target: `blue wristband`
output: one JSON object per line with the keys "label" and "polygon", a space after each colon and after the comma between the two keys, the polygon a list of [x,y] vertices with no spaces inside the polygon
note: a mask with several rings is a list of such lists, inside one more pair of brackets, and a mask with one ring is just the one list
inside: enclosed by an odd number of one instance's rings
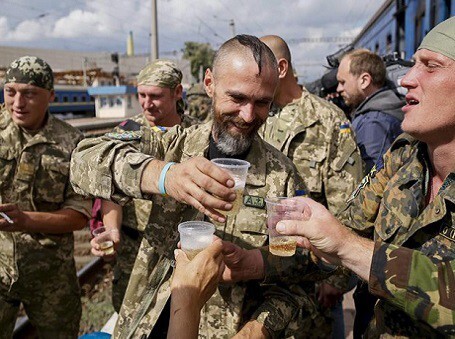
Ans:
{"label": "blue wristband", "polygon": [[158,185],[159,190],[162,195],[166,195],[165,184],[165,180],[167,172],[172,165],[176,163],[174,162],[168,162],[163,168],[160,174]]}

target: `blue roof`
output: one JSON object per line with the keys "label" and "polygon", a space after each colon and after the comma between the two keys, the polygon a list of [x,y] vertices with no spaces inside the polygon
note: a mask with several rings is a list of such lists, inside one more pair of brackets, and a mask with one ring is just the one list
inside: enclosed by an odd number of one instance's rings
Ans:
{"label": "blue roof", "polygon": [[132,94],[137,94],[137,89],[133,86],[128,85],[124,86],[105,86],[89,87],[88,90],[89,95],[93,96],[100,95],[111,95]]}

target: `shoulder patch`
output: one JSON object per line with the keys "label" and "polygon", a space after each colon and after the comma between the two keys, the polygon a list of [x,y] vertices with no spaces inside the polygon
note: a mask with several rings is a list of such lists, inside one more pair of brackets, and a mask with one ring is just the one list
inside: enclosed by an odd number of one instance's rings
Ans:
{"label": "shoulder patch", "polygon": [[143,133],[140,131],[125,131],[123,132],[111,132],[104,134],[109,138],[119,140],[127,141],[136,140],[140,140],[142,136]]}
{"label": "shoulder patch", "polygon": [[340,133],[345,134],[343,133],[350,134],[351,132],[351,130],[350,123],[345,121],[345,122],[340,123]]}
{"label": "shoulder patch", "polygon": [[374,165],[370,172],[365,176],[357,187],[352,193],[348,199],[346,203],[350,203],[353,199],[359,195],[359,194],[363,189],[364,188],[369,185],[370,181],[375,177],[377,172],[383,167],[383,163],[381,160],[382,167],[377,169],[377,165]]}
{"label": "shoulder patch", "polygon": [[141,128],[141,124],[137,122],[130,119],[129,119],[122,122],[118,125],[120,129],[124,130],[125,131],[140,131]]}

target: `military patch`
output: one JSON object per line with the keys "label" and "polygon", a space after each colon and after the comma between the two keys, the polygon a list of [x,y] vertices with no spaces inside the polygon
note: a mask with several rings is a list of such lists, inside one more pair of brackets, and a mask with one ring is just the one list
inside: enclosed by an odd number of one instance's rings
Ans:
{"label": "military patch", "polygon": [[351,130],[349,122],[344,122],[340,124],[340,133],[344,134],[345,133],[350,134],[351,132]]}
{"label": "military patch", "polygon": [[440,234],[441,235],[446,238],[450,240],[455,242],[455,228],[449,225],[443,225]]}
{"label": "military patch", "polygon": [[256,196],[252,196],[246,195],[243,198],[243,202],[245,206],[262,209],[264,209],[265,205],[265,201],[264,198]]}
{"label": "military patch", "polygon": [[368,185],[369,185],[370,181],[375,177],[378,170],[375,164],[371,170],[370,170],[369,174],[364,177],[358,186],[352,193],[350,197],[348,198],[347,203],[349,203],[360,193],[362,189]]}
{"label": "military patch", "polygon": [[119,124],[120,129],[127,131],[139,131],[141,128],[141,124],[140,124],[137,122],[130,119],[124,121]]}
{"label": "military patch", "polygon": [[127,141],[136,140],[140,140],[142,136],[142,132],[140,131],[125,131],[123,132],[111,132],[104,134],[109,138],[119,140]]}
{"label": "military patch", "polygon": [[153,126],[151,129],[156,132],[165,132],[166,130],[166,128],[162,126]]}
{"label": "military patch", "polygon": [[295,192],[295,196],[307,196],[306,191],[302,189],[300,190],[296,190]]}

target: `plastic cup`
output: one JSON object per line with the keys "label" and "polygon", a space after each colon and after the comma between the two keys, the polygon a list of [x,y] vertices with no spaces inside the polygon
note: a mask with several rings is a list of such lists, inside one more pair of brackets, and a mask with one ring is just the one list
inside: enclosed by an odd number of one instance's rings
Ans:
{"label": "plastic cup", "polygon": [[276,231],[276,224],[282,220],[303,220],[308,218],[310,211],[308,205],[292,198],[282,197],[277,197],[273,198],[265,198],[267,209],[267,224],[269,236],[269,251],[273,254],[279,256],[291,256],[295,254],[297,236],[292,236],[282,235]]}
{"label": "plastic cup", "polygon": [[99,245],[100,249],[106,255],[110,255],[115,253],[114,247],[113,230],[106,229],[106,227],[99,227],[92,231],[92,235],[94,236],[95,240],[95,242]]}
{"label": "plastic cup", "polygon": [[199,221],[189,221],[178,224],[178,230],[180,234],[180,242],[181,248],[186,254],[191,261],[199,252],[200,252],[211,244],[213,240],[213,235],[215,231],[215,226],[209,222]]}
{"label": "plastic cup", "polygon": [[243,203],[243,194],[247,176],[248,170],[250,163],[246,161],[238,159],[222,158],[218,158],[210,160],[219,167],[228,172],[235,181],[234,189],[236,193],[236,198],[230,211],[217,210],[222,214],[228,216],[232,215],[236,215],[239,211]]}

